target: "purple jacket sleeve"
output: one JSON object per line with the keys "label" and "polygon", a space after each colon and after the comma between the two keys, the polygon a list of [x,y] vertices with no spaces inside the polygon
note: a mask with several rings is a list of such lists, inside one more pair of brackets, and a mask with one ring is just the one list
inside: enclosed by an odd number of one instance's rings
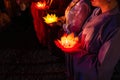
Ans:
{"label": "purple jacket sleeve", "polygon": [[83,24],[88,16],[90,12],[90,9],[88,5],[84,2],[83,1],[79,7],[79,9],[75,14],[75,15],[74,19],[72,23],[68,28],[70,31],[71,32],[79,33],[80,30]]}

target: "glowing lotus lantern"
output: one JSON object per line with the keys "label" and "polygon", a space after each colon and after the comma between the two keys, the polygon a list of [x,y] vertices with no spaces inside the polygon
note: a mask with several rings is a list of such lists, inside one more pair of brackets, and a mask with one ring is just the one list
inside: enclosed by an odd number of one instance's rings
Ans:
{"label": "glowing lotus lantern", "polygon": [[45,1],[43,2],[38,2],[36,3],[36,7],[39,9],[45,9],[46,7],[46,2]]}
{"label": "glowing lotus lantern", "polygon": [[49,15],[51,14],[46,14],[48,15],[42,18],[46,21],[44,22],[48,24],[52,23],[57,22],[58,18],[55,14],[53,14]]}
{"label": "glowing lotus lantern", "polygon": [[64,35],[60,38],[62,39],[57,41],[65,48],[71,48],[75,46],[79,40],[77,36],[76,38],[74,35],[74,33],[72,33],[68,35]]}

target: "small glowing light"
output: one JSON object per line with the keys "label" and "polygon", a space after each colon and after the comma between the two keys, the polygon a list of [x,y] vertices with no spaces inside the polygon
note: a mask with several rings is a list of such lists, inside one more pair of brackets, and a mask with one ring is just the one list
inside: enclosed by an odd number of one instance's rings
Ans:
{"label": "small glowing light", "polygon": [[79,41],[78,37],[74,37],[74,33],[72,33],[68,35],[64,35],[60,38],[62,39],[57,41],[62,45],[62,46],[66,48],[70,48],[74,47],[77,42]]}
{"label": "small glowing light", "polygon": [[46,7],[46,2],[45,1],[43,2],[37,2],[36,4],[37,8],[41,9],[45,9]]}
{"label": "small glowing light", "polygon": [[48,14],[46,14],[48,15],[42,18],[46,21],[44,22],[48,24],[55,22],[57,22],[58,18],[55,14],[50,14],[52,15]]}

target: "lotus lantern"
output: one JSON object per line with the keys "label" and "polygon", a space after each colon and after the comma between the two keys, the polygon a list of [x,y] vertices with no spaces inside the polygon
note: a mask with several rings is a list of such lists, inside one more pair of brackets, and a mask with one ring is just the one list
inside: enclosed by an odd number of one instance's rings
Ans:
{"label": "lotus lantern", "polygon": [[52,23],[57,22],[58,18],[55,14],[46,14],[48,15],[42,18],[46,21],[44,22],[48,24]]}
{"label": "lotus lantern", "polygon": [[44,1],[45,2],[40,2],[40,1],[36,3],[36,7],[39,9],[45,9],[46,7],[46,2]]}
{"label": "lotus lantern", "polygon": [[62,39],[57,41],[65,48],[71,48],[75,46],[78,42],[79,41],[78,37],[76,37],[75,38],[74,33],[70,33],[72,34],[67,34],[69,35],[66,34],[61,37],[61,38]]}

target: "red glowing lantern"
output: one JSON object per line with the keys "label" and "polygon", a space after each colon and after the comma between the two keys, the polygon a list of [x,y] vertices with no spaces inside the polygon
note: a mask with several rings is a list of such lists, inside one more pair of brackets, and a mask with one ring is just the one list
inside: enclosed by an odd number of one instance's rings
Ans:
{"label": "red glowing lantern", "polygon": [[69,54],[79,52],[81,51],[80,46],[81,48],[81,44],[77,36],[76,38],[74,35],[74,33],[72,33],[68,35],[67,34],[63,35],[60,40],[56,40],[54,41],[57,47],[59,48],[66,53],[71,53]]}
{"label": "red glowing lantern", "polygon": [[74,33],[72,33],[68,35],[63,35],[61,38],[61,40],[56,40],[65,48],[72,48],[77,44],[79,40],[77,36],[76,38],[74,35]]}
{"label": "red glowing lantern", "polygon": [[36,3],[36,8],[39,9],[46,9],[47,8],[46,1],[42,2],[40,1]]}
{"label": "red glowing lantern", "polygon": [[36,3],[35,4],[37,9],[43,9],[41,10],[45,9],[48,9],[51,5],[53,1],[54,0],[42,0],[44,1],[40,1]]}

